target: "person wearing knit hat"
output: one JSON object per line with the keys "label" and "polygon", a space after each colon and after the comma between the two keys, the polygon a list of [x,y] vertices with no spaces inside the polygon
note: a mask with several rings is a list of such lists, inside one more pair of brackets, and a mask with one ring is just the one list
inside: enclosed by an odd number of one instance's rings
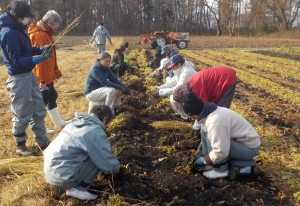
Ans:
{"label": "person wearing knit hat", "polygon": [[126,48],[123,46],[121,46],[117,49],[115,49],[114,54],[111,60],[110,68],[117,77],[123,77],[126,71],[130,66],[125,62],[125,60],[124,56]]}
{"label": "person wearing knit hat", "polygon": [[[127,94],[129,91],[127,87],[120,81],[116,78],[109,67],[111,60],[111,56],[108,52],[103,52],[99,54],[99,59],[96,60],[94,64],[90,69],[87,76],[84,91],[86,98],[91,102],[95,102],[101,104],[103,103],[111,108],[112,112],[119,106],[121,100],[121,96],[117,96],[117,90],[120,90],[123,94]],[[89,108],[90,111],[93,108]]]}
{"label": "person wearing knit hat", "polygon": [[203,102],[202,100],[198,98],[194,92],[189,92],[185,95],[184,100],[183,109],[185,113],[191,116],[198,116],[202,112],[204,103]]}
{"label": "person wearing knit hat", "polygon": [[181,104],[183,103],[183,97],[190,91],[194,91],[199,98],[206,102],[213,102],[220,106],[224,107],[229,108],[231,104],[235,90],[237,81],[236,72],[234,69],[224,66],[216,67],[205,69],[198,72],[194,75],[188,80],[186,85],[184,84],[176,88],[174,92],[174,100]]}
{"label": "person wearing knit hat", "polygon": [[[158,98],[164,96],[169,96],[171,106],[175,114],[171,114],[177,116],[179,116],[184,120],[188,120],[188,116],[186,114],[180,106],[178,102],[176,102],[173,98],[173,92],[176,88],[185,83],[186,83],[189,78],[196,73],[195,69],[188,64],[187,64],[185,59],[180,55],[179,56],[178,54],[173,56],[170,60],[170,62],[174,71],[175,76],[174,76],[168,81],[164,84],[160,86],[153,93],[153,97]],[[170,68],[170,66],[167,67]]]}
{"label": "person wearing knit hat", "polygon": [[236,112],[226,108],[217,106],[215,103],[207,102],[204,103],[194,92],[190,91],[185,95],[184,99],[183,108],[185,112],[201,126],[200,130],[202,146],[202,155],[198,157],[194,163],[197,171],[203,171],[203,176],[210,179],[222,178],[228,176],[228,159],[247,160],[251,160],[257,155],[261,145],[260,137],[251,124],[244,118]]}

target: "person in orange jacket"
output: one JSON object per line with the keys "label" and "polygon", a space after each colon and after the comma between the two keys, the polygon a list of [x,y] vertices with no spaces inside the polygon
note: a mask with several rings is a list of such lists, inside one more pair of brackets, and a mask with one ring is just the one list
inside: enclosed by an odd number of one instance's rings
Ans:
{"label": "person in orange jacket", "polygon": [[[63,120],[60,115],[57,105],[56,101],[58,97],[57,92],[54,87],[54,81],[62,76],[61,72],[58,68],[57,61],[55,45],[53,45],[53,52],[51,58],[36,65],[33,71],[37,76],[40,88],[43,98],[45,104],[48,108],[48,112],[56,128],[60,128],[66,125],[68,122]],[[30,35],[31,44],[34,46],[42,46],[52,44],[54,41],[53,36],[57,29],[62,19],[58,13],[53,10],[49,10],[43,17],[40,21],[30,24],[28,31]],[[50,133],[48,129],[49,134]]]}

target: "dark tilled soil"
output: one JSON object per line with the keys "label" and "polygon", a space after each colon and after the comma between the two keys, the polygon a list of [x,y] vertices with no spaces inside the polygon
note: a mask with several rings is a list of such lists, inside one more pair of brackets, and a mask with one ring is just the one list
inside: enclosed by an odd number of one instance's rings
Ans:
{"label": "dark tilled soil", "polygon": [[[141,79],[131,84],[127,82],[131,91],[130,95],[125,96],[119,109],[118,114],[122,113],[128,120],[122,122],[120,126],[109,132],[109,139],[112,145],[113,151],[117,151],[119,160],[122,165],[122,173],[110,180],[114,185],[114,192],[124,197],[127,202],[134,204],[144,202],[150,203],[150,205],[185,205],[189,206],[194,205],[291,205],[294,203],[287,197],[282,197],[281,193],[274,186],[272,181],[266,176],[261,168],[261,163],[258,158],[257,166],[260,172],[258,177],[254,178],[250,176],[241,176],[237,181],[231,181],[228,177],[223,179],[211,180],[204,178],[201,173],[197,173],[192,169],[194,152],[199,142],[199,138],[197,132],[193,131],[183,131],[179,129],[174,129],[170,130],[153,128],[150,123],[155,120],[171,120],[169,116],[155,111],[147,111],[148,106],[157,104],[159,100],[149,97],[149,93],[145,90],[143,77],[141,75]],[[99,190],[103,190],[109,187],[99,182],[93,184],[92,189]],[[185,146],[179,147],[174,147],[179,142],[186,142]],[[167,104],[165,109],[169,108],[169,112],[172,112]],[[102,195],[104,199],[108,197]]]}

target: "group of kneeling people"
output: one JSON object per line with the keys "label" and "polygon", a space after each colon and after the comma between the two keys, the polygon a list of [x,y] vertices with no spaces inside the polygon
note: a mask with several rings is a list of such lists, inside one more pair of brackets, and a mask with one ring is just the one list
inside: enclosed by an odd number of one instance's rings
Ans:
{"label": "group of kneeling people", "polygon": [[[177,54],[169,59],[169,63],[165,64],[166,59],[161,61],[162,67],[173,69],[174,76],[166,80],[165,84],[157,88],[153,95],[157,97],[162,96],[170,96],[172,108],[184,119],[188,117],[195,120],[193,128],[201,133],[202,149],[202,156],[195,160],[195,165],[203,171],[203,176],[211,179],[222,178],[228,176],[228,159],[250,160],[257,155],[260,148],[260,137],[250,123],[239,114],[229,109],[233,96],[237,80],[235,70],[225,66],[209,68],[196,72],[190,63]],[[90,114],[76,113],[74,118],[48,147],[44,152],[44,169],[47,182],[61,189],[67,190],[67,194],[82,199],[94,199],[98,197],[86,191],[99,171],[106,174],[119,172],[120,165],[116,157],[111,151],[111,146],[105,133],[105,127],[113,119],[113,110],[119,101],[115,90],[128,91],[126,87],[114,77],[109,66],[111,56],[105,52],[100,54],[99,58],[89,72],[85,92],[88,98],[101,92],[106,93],[103,97],[105,104],[100,106],[95,106],[91,109]],[[111,92],[103,92],[107,90]]]}
{"label": "group of kneeling people", "polygon": [[[89,114],[77,112],[72,120],[66,121],[62,120],[59,114],[56,103],[57,93],[54,87],[53,81],[61,76],[57,66],[55,45],[46,46],[53,41],[52,36],[55,32],[61,20],[60,16],[54,11],[50,11],[39,21],[31,24],[29,28],[30,40],[24,32],[29,18],[35,16],[30,11],[29,5],[22,1],[15,1],[0,18],[1,33],[0,40],[3,58],[9,75],[6,85],[11,98],[11,108],[13,115],[13,127],[12,132],[17,145],[16,153],[25,156],[34,154],[26,146],[27,135],[25,131],[29,123],[37,144],[43,150],[44,158],[44,169],[46,181],[60,189],[65,190],[68,195],[83,199],[96,199],[97,195],[89,193],[87,190],[100,170],[105,174],[118,173],[120,169],[120,163],[112,152],[105,130],[107,125],[113,120],[115,110],[119,105],[122,97],[116,93],[118,89],[125,95],[130,90],[114,75],[123,76],[128,65],[123,63],[126,42],[118,49],[113,57],[107,52],[102,52],[88,72],[84,93],[88,100],[94,102],[100,102],[104,104],[91,108]],[[224,66],[209,68],[197,72],[194,68],[194,64],[186,60],[173,49],[166,46],[160,48],[156,44],[156,54],[162,54],[161,58],[156,55],[151,66],[154,67],[154,76],[162,70],[165,75],[164,84],[158,87],[152,94],[156,98],[168,95],[173,111],[185,121],[191,117],[195,122],[193,128],[200,131],[202,144],[202,155],[195,160],[195,164],[202,169],[204,176],[211,179],[226,177],[228,173],[228,159],[249,160],[256,156],[260,148],[260,137],[251,124],[240,115],[229,109],[234,93],[237,81],[235,70]],[[47,106],[50,116],[57,127],[65,126],[56,138],[51,142],[47,136],[44,124],[44,118],[46,114],[45,106]],[[120,60],[120,64],[111,65],[113,58]]]}

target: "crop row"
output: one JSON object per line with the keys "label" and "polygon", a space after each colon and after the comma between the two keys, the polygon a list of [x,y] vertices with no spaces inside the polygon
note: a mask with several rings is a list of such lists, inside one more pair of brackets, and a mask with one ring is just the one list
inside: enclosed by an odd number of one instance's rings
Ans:
{"label": "crop row", "polygon": [[[300,99],[300,95],[299,92],[295,91],[292,90],[272,81],[269,79],[267,79],[256,74],[250,73],[252,72],[245,71],[239,68],[233,67],[237,72],[237,76],[246,82],[247,82],[257,87],[270,92],[274,95],[278,96],[280,98],[284,99],[289,100],[296,105],[298,105]],[[227,65],[223,63],[203,56],[198,54],[195,54],[194,52],[183,50],[185,51],[181,51],[181,53],[197,60],[213,66]]]}
{"label": "crop row", "polygon": [[[255,56],[257,55],[252,53],[234,50],[226,51],[218,51],[206,50],[200,55],[211,56],[215,56],[231,62],[231,64],[238,64],[248,69],[248,70],[252,70],[255,68],[264,74],[270,76],[271,73],[272,78],[276,78],[276,81],[282,81],[289,82],[290,79],[293,79],[297,81],[296,83],[298,84],[300,80],[300,75],[298,69],[300,67],[295,66],[295,61],[291,60],[287,60],[287,64],[283,64],[272,61],[273,60],[261,59]],[[297,65],[298,64],[300,65],[298,61]],[[200,53],[196,52],[196,53],[200,54]]]}

